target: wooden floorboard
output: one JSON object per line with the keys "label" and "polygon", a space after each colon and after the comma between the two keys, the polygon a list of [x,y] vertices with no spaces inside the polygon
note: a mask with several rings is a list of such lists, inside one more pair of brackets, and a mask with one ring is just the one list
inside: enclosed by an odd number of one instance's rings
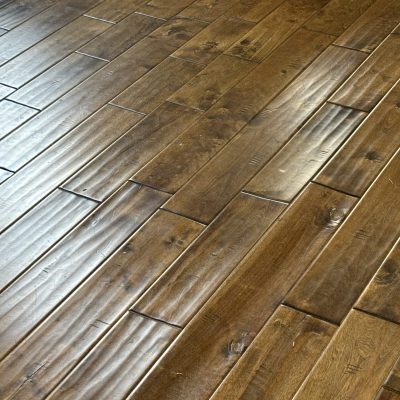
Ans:
{"label": "wooden floorboard", "polygon": [[12,400],[400,400],[400,0],[0,0],[0,399]]}

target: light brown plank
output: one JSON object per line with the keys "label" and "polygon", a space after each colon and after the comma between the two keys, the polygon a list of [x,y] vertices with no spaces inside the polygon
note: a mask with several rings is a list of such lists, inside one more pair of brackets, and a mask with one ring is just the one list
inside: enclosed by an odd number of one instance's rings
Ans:
{"label": "light brown plank", "polygon": [[348,317],[327,349],[311,374],[293,400],[329,400],[338,399],[338,395],[343,399],[361,400],[372,399],[378,391],[386,375],[400,353],[400,343],[398,339],[400,332],[400,326],[365,314],[357,311],[351,311]]}
{"label": "light brown plank", "polygon": [[130,14],[137,10],[139,6],[143,4],[146,0],[104,0],[97,6],[88,11],[86,15],[102,20],[117,23],[123,19]]}
{"label": "light brown plank", "polygon": [[255,339],[248,349],[225,379],[210,400],[268,399],[291,400],[331,339],[335,331],[335,326],[284,306],[280,306]]}
{"label": "light brown plank", "polygon": [[322,34],[301,30],[287,41],[237,85],[226,93],[198,122],[196,126],[188,130],[174,141],[158,156],[154,158],[151,162],[135,175],[134,179],[169,192],[174,193],[223,146],[236,134],[270,101],[313,60],[328,46],[333,37]]}
{"label": "light brown plank", "polygon": [[150,15],[159,18],[168,19],[176,15],[185,8],[195,1],[193,0],[149,0],[151,1],[146,1],[146,3],[139,7],[138,11],[147,15]]}
{"label": "light brown plank", "polygon": [[274,155],[306,120],[351,73],[364,59],[365,55],[356,51],[331,46],[303,73],[249,123],[235,138],[168,201],[166,208],[170,210],[206,223],[212,220],[218,213]]}
{"label": "light brown plank", "polygon": [[238,2],[238,0],[197,0],[192,4],[184,9],[179,15],[190,18],[194,18],[208,22],[211,22],[228,12],[230,8]]}
{"label": "light brown plank", "polygon": [[340,145],[352,132],[363,119],[367,113],[326,103],[306,124],[244,188],[247,191],[270,198],[286,201],[291,201],[311,179],[314,175]]}
{"label": "light brown plank", "polygon": [[13,173],[11,172],[0,168],[0,184],[2,183],[10,177]]}
{"label": "light brown plank", "polygon": [[252,22],[258,22],[271,12],[282,3],[286,0],[240,0],[236,3],[226,12],[226,15],[231,16]]}
{"label": "light brown plank", "polygon": [[64,188],[98,200],[103,200],[128,179],[147,162],[159,152],[171,141],[195,121],[198,115],[196,111],[170,103],[165,103],[112,144],[64,184]]}
{"label": "light brown plank", "polygon": [[286,302],[297,308],[332,321],[340,323],[349,311],[383,261],[385,257],[394,244],[399,235],[398,228],[400,221],[400,210],[392,205],[400,203],[400,152],[383,172],[367,193],[361,200],[342,228],[320,255],[289,295]]}
{"label": "light brown plank", "polygon": [[216,388],[233,366],[256,335],[272,314],[284,295],[304,271],[312,260],[330,238],[354,202],[350,197],[316,185],[310,185],[297,201],[291,205],[279,220],[275,226],[270,229],[243,260],[232,274],[183,331],[171,348],[132,395],[129,400],[178,400],[192,398],[199,400],[208,399]]}
{"label": "light brown plank", "polygon": [[397,393],[383,388],[378,394],[375,400],[400,400],[400,393]]}
{"label": "light brown plank", "polygon": [[11,101],[6,100],[2,100],[0,103],[0,139],[4,138],[11,132],[36,114],[39,111],[21,104],[18,104]]}
{"label": "light brown plank", "polygon": [[235,268],[240,261],[275,220],[285,207],[284,204],[267,200],[244,194],[240,194],[213,222],[190,248],[172,265],[140,300],[133,309],[146,315],[184,327],[188,322]]}
{"label": "light brown plank", "polygon": [[397,81],[400,77],[400,70],[399,66],[400,60],[400,36],[396,35],[390,35],[374,53],[367,59],[347,82],[329,99],[338,104],[359,109],[366,111],[371,111]]}
{"label": "light brown plank", "polygon": [[398,129],[400,122],[400,107],[398,106],[400,99],[400,84],[398,84],[371,113],[364,122],[350,138],[339,151],[317,176],[316,181],[336,189],[359,196],[363,195],[367,189],[393,155],[400,144],[400,133]]}

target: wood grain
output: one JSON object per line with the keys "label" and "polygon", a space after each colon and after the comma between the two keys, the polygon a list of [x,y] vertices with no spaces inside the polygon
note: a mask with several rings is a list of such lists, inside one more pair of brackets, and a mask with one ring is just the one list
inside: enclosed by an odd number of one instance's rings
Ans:
{"label": "wood grain", "polygon": [[226,15],[232,16],[241,19],[252,22],[258,22],[271,12],[282,3],[286,0],[239,0],[227,11]]}
{"label": "wood grain", "polygon": [[385,386],[386,386],[398,392],[400,391],[400,360],[398,360],[396,364],[394,366],[385,382]]}
{"label": "wood grain", "polygon": [[138,11],[147,15],[150,15],[159,18],[168,19],[176,15],[185,8],[191,4],[195,0],[167,0],[169,1],[161,0],[151,0],[144,3],[146,4],[141,5]]}
{"label": "wood grain", "polygon": [[143,4],[146,0],[103,0],[98,5],[87,12],[86,15],[98,19],[103,20],[114,23],[117,23],[126,17],[133,12],[137,10],[139,6]]}
{"label": "wood grain", "polygon": [[2,139],[19,126],[29,119],[35,115],[38,111],[32,108],[27,107],[21,104],[16,103],[6,100],[2,100],[4,101],[0,101],[0,139]]}
{"label": "wood grain", "polygon": [[400,400],[400,393],[394,392],[383,388],[378,394],[375,400]]}
{"label": "wood grain", "polygon": [[199,19],[207,22],[211,22],[228,12],[230,8],[238,2],[238,0],[196,0],[190,5],[181,12],[180,15],[185,17]]}

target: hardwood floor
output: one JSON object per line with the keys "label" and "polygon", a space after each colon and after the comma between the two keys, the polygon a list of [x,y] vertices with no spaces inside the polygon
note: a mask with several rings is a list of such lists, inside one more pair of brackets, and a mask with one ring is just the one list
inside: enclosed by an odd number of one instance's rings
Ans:
{"label": "hardwood floor", "polygon": [[9,400],[400,400],[400,0],[0,0],[0,399]]}

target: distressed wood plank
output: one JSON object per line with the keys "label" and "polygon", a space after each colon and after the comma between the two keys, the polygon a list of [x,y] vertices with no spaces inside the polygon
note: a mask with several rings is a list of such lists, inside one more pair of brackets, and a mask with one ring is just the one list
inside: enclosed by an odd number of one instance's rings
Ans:
{"label": "distressed wood plank", "polygon": [[226,15],[231,16],[252,22],[258,22],[271,12],[286,0],[239,0],[231,9],[227,11]]}
{"label": "distressed wood plank", "polygon": [[146,3],[139,7],[139,12],[159,18],[168,19],[176,15],[185,8],[194,2],[194,0],[151,0],[146,2]]}
{"label": "distressed wood plank", "polygon": [[88,16],[113,23],[117,23],[138,9],[146,0],[104,0],[97,6],[93,8],[86,13]]}
{"label": "distressed wood plank", "polygon": [[230,8],[238,2],[238,0],[197,0],[192,4],[184,9],[179,15],[190,18],[194,18],[208,22],[211,22],[228,12]]}
{"label": "distressed wood plank", "polygon": [[15,129],[34,116],[38,111],[32,108],[27,107],[24,105],[15,103],[11,101],[5,100],[0,101],[0,139],[2,139]]}

